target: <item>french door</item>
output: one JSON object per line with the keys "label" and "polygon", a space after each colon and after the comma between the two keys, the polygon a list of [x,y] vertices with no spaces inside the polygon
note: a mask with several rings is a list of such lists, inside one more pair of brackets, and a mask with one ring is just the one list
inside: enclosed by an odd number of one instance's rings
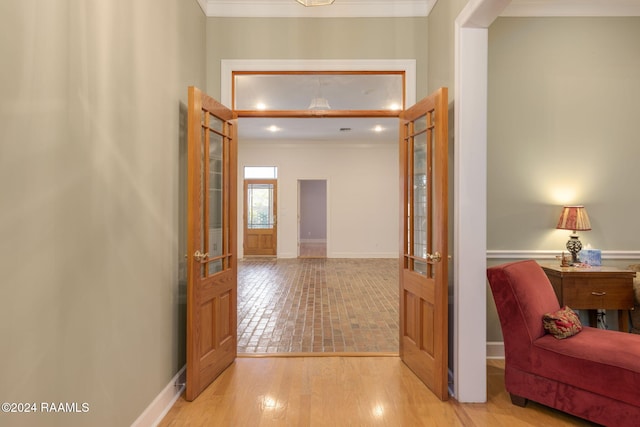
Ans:
{"label": "french door", "polygon": [[245,179],[244,184],[244,245],[243,249],[244,255],[256,255],[275,256],[277,252],[277,180],[271,179]]}
{"label": "french door", "polygon": [[188,223],[187,240],[187,359],[186,400],[193,400],[227,367],[235,360],[237,353],[237,233],[236,229],[237,189],[237,128],[234,113],[193,86],[188,89],[188,160],[187,219]]}
{"label": "french door", "polygon": [[405,364],[442,400],[448,400],[448,266],[447,229],[448,201],[447,165],[448,159],[448,97],[446,88],[442,88],[401,114],[399,146],[401,195],[400,264],[400,355]]}

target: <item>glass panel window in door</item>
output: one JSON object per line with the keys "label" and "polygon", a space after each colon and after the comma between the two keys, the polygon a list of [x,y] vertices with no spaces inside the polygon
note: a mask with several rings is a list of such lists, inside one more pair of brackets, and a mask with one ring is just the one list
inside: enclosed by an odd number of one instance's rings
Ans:
{"label": "glass panel window in door", "polygon": [[430,184],[428,181],[427,158],[427,141],[425,133],[421,133],[413,137],[413,157],[412,161],[413,165],[413,191],[412,210],[411,215],[412,219],[411,230],[412,252],[415,258],[414,265],[414,271],[423,274],[427,274],[427,265],[426,261],[428,250],[427,243],[428,231],[428,204],[429,196],[428,187]]}
{"label": "glass panel window in door", "polygon": [[248,184],[247,193],[248,212],[247,215],[247,228],[252,229],[270,229],[274,227],[274,221],[273,184]]}
{"label": "glass panel window in door", "polygon": [[223,137],[216,132],[210,131],[209,136],[208,169],[208,216],[207,220],[208,228],[208,245],[207,250],[212,261],[208,262],[208,274],[210,275],[218,272],[223,269],[223,263],[221,259],[214,259],[224,253],[223,225],[224,227],[223,194],[224,175],[223,166]]}

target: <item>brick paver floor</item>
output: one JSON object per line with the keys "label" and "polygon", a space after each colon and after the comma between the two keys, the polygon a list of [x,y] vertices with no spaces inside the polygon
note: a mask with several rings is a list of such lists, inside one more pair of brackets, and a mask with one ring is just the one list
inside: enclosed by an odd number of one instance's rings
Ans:
{"label": "brick paver floor", "polygon": [[241,260],[238,265],[238,353],[349,352],[398,352],[398,261],[394,259],[274,259],[253,258]]}

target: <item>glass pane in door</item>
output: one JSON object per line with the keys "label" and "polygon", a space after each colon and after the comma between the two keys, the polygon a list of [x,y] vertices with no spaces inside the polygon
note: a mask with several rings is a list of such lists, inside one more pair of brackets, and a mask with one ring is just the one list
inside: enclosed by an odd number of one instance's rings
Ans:
{"label": "glass pane in door", "polygon": [[209,276],[222,270],[223,266],[221,259],[215,260],[215,258],[223,254],[223,183],[223,137],[215,132],[209,130],[208,174],[208,216],[207,220],[208,240],[207,250],[210,259],[214,259],[207,263]]}
{"label": "glass pane in door", "polygon": [[427,274],[427,266],[426,259],[428,251],[427,242],[427,237],[428,201],[429,195],[427,190],[428,186],[427,155],[427,144],[426,135],[424,132],[414,136],[412,149],[413,155],[413,174],[412,178],[413,184],[413,193],[411,214],[412,218],[412,230],[411,241],[413,245],[412,252],[415,258],[413,270],[421,274]]}
{"label": "glass pane in door", "polygon": [[272,229],[274,226],[274,205],[273,194],[274,188],[273,184],[264,184],[248,184],[247,189],[247,201],[248,205],[247,218],[247,229]]}

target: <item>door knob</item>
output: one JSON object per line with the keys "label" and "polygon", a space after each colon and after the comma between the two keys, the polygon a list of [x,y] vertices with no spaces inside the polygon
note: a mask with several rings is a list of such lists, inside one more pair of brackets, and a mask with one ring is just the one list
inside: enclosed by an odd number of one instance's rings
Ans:
{"label": "door knob", "polygon": [[196,261],[203,262],[208,258],[209,254],[207,253],[202,253],[198,250],[194,253],[194,257]]}
{"label": "door knob", "polygon": [[428,260],[432,262],[437,262],[441,261],[442,257],[442,255],[438,252],[433,253],[435,254],[428,254],[426,255],[427,259]]}

